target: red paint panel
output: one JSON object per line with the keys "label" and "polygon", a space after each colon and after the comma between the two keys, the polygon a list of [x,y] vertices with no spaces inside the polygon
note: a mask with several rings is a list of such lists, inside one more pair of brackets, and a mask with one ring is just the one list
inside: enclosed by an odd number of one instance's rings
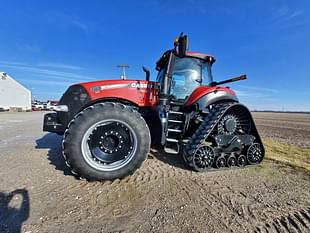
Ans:
{"label": "red paint panel", "polygon": [[201,86],[197,88],[196,88],[191,95],[187,100],[185,104],[187,106],[191,105],[196,102],[203,96],[209,93],[216,91],[224,91],[232,95],[236,96],[236,93],[232,90],[226,87],[213,87],[205,86]]}
{"label": "red paint panel", "polygon": [[101,99],[110,98],[117,98],[127,100],[132,102],[139,106],[143,107],[152,106],[156,105],[158,100],[158,90],[156,87],[157,83],[148,81],[140,80],[104,80],[102,81],[97,81],[93,82],[81,83],[81,84],[87,91],[92,101],[96,101]]}

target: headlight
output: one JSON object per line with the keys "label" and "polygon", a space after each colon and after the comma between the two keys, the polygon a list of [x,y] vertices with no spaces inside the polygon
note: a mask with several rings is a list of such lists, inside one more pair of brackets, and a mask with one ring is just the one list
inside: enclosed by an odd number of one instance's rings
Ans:
{"label": "headlight", "polygon": [[61,112],[68,112],[68,106],[66,105],[58,105],[54,107],[54,111]]}

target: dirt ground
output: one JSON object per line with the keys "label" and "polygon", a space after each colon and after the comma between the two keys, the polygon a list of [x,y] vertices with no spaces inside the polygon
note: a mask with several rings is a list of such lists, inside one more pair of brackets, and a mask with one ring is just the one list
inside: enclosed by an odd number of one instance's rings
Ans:
{"label": "dirt ground", "polygon": [[[139,170],[130,177],[112,182],[89,182],[75,179],[66,166],[61,155],[61,136],[42,132],[42,123],[43,113],[34,112],[32,113],[0,113],[0,232],[70,232],[74,233],[79,232],[310,232],[310,176],[308,172],[266,159],[260,166],[229,171],[202,173],[192,172],[185,167],[180,157],[152,152]],[[305,147],[310,149],[310,115],[254,113],[262,136]]]}
{"label": "dirt ground", "polygon": [[300,147],[310,148],[310,114],[301,114],[279,113],[256,112],[252,115],[254,115],[256,123],[257,124],[261,134],[266,138],[266,137],[284,142],[293,145],[302,146]]}

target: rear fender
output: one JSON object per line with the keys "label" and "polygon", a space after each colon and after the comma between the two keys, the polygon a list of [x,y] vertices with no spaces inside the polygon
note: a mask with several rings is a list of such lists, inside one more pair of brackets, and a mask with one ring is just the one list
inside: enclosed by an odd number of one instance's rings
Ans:
{"label": "rear fender", "polygon": [[219,87],[201,86],[197,88],[196,88],[186,101],[184,105],[186,106],[184,107],[189,107],[195,105],[201,110],[204,109],[210,105],[219,102],[229,101],[230,102],[238,102],[238,99],[235,92],[229,88],[225,87]]}
{"label": "rear fender", "polygon": [[207,94],[203,96],[196,102],[198,106],[199,109],[203,109],[212,104],[219,102],[238,102],[238,100],[237,96],[227,92],[223,90],[218,90],[220,91],[214,91]]}

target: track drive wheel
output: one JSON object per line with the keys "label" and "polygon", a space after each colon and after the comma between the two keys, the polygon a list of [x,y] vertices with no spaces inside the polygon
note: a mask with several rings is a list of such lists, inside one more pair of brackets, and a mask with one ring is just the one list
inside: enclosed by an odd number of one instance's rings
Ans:
{"label": "track drive wheel", "polygon": [[140,114],[131,107],[118,103],[107,102],[96,104],[87,108],[81,112],[70,122],[69,126],[64,135],[63,146],[63,155],[72,172],[77,174],[81,177],[90,180],[112,180],[118,178],[122,178],[132,173],[141,166],[142,162],[145,160],[150,149],[150,141],[151,143],[149,128]]}

